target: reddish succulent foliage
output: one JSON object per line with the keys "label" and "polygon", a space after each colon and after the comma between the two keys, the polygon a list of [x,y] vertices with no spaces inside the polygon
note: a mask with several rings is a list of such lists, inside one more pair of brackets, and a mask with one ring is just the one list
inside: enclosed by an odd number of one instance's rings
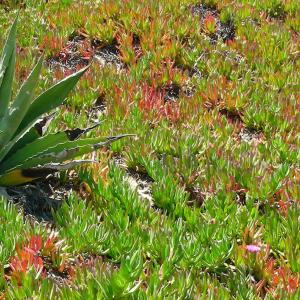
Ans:
{"label": "reddish succulent foliage", "polygon": [[293,294],[300,286],[300,274],[294,273],[285,265],[284,266],[271,256],[270,251],[269,245],[258,245],[261,243],[255,243],[241,246],[241,250],[243,254],[244,259],[256,281],[256,291],[259,295],[263,296],[269,294],[276,299],[280,299],[280,295],[283,293]]}
{"label": "reddish succulent foliage", "polygon": [[[47,272],[49,262],[54,262],[59,254],[59,249],[61,242],[57,240],[56,234],[51,234],[43,243],[43,238],[38,235],[34,235],[30,238],[28,243],[24,243],[21,248],[18,244],[16,247],[16,255],[11,258],[9,266],[9,271],[6,277],[11,280],[15,280],[20,286],[22,282],[22,277],[33,268],[37,273],[45,277]],[[62,263],[59,268],[59,271],[62,272],[64,268],[64,263]]]}
{"label": "reddish succulent foliage", "polygon": [[9,278],[16,280],[18,284],[21,284],[21,279],[33,266],[36,272],[41,272],[44,268],[44,264],[42,259],[40,255],[40,252],[42,248],[42,238],[39,236],[32,236],[28,244],[20,248],[18,244],[16,247],[16,255],[10,259],[10,271]]}
{"label": "reddish succulent foliage", "polygon": [[152,84],[152,87],[145,84],[142,87],[142,98],[139,104],[139,108],[142,113],[146,119],[154,119],[156,122],[164,118],[168,119],[172,122],[177,122],[180,118],[180,108],[178,103],[169,101],[167,103],[165,100],[165,92],[155,88]]}

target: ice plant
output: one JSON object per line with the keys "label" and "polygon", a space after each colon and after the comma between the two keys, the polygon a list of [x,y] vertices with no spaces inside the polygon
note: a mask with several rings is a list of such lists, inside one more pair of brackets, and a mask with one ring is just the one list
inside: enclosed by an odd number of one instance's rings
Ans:
{"label": "ice plant", "polygon": [[22,246],[16,245],[16,256],[11,257],[9,265],[10,271],[8,276],[7,274],[7,278],[15,280],[18,284],[22,284],[22,279],[29,271],[33,269],[39,275],[45,275],[48,267],[49,269],[49,265],[53,268],[57,269],[57,271],[62,272],[65,268],[64,255],[60,252],[62,243],[63,242],[58,240],[56,235],[52,232],[48,238],[44,242],[42,236],[38,235],[34,235],[30,237],[28,243],[24,243]]}
{"label": "ice plant", "polygon": [[206,17],[204,21],[204,25],[205,29],[208,33],[213,34],[216,30],[216,19],[213,15],[210,15],[206,16]]}
{"label": "ice plant", "polygon": [[157,89],[154,85],[150,86],[145,83],[142,87],[142,98],[139,104],[139,108],[142,113],[146,119],[151,118],[157,122],[164,118],[165,118],[172,122],[177,122],[180,118],[180,108],[178,103],[172,101],[166,102],[165,99],[165,93],[163,90]]}
{"label": "ice plant", "polygon": [[44,267],[43,261],[39,254],[39,253],[42,248],[42,238],[39,236],[32,236],[27,246],[20,248],[17,244],[16,248],[16,252],[17,252],[16,256],[12,257],[9,264],[11,272],[10,273],[10,277],[16,280],[20,284],[23,276],[24,276],[32,266],[38,273],[42,271]]}
{"label": "ice plant", "polygon": [[96,125],[86,129],[79,129],[69,130],[52,134],[44,135],[45,128],[52,118],[51,115],[43,118],[44,114],[49,112],[60,105],[87,69],[87,67],[73,74],[54,85],[37,97],[35,97],[34,91],[38,83],[39,76],[43,62],[40,58],[34,68],[20,89],[14,101],[11,101],[13,80],[15,67],[16,55],[16,35],[17,19],[16,19],[9,32],[0,60],[0,186],[8,186],[22,184],[47,175],[54,172],[74,167],[75,165],[87,162],[87,160],[72,160],[75,158],[84,154],[94,151],[111,142],[120,139],[126,135],[103,138],[104,137],[90,138],[78,140],[81,135],[96,127]]}

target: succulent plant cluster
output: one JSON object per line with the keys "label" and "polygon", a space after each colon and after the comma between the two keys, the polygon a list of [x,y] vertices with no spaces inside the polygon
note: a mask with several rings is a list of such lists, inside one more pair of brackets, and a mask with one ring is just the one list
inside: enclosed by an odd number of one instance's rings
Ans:
{"label": "succulent plant cluster", "polygon": [[[142,0],[101,0],[4,1],[0,1],[0,33],[8,29],[15,14],[14,7],[19,9],[18,59],[16,64],[15,85],[20,85],[38,52],[44,53],[46,63],[42,71],[43,81],[39,83],[38,91],[63,78],[72,78],[93,61],[76,86],[76,93],[70,93],[60,108],[47,131],[52,132],[101,122],[101,135],[107,136],[124,132],[136,133],[139,137],[131,143],[125,138],[92,154],[98,162],[77,168],[75,177],[62,174],[19,187],[6,188],[13,201],[0,200],[0,298],[14,299],[231,299],[242,300],[300,299],[300,92],[300,0]],[[68,141],[66,135],[76,137],[82,131],[61,132],[56,135],[66,141],[59,145],[74,144],[82,140]],[[0,34],[0,44],[4,45],[4,37]]]}

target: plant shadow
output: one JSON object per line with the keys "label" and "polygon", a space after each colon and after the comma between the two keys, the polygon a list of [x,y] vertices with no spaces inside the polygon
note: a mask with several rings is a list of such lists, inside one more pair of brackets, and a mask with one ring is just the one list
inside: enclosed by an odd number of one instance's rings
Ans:
{"label": "plant shadow", "polygon": [[29,184],[18,186],[10,187],[6,189],[7,193],[10,198],[9,200],[20,207],[23,211],[25,216],[37,221],[40,222],[54,223],[53,216],[53,212],[60,208],[64,200],[66,200],[72,192],[76,190],[77,184],[76,178],[70,178],[64,182],[54,175],[50,175],[45,179],[41,179]]}

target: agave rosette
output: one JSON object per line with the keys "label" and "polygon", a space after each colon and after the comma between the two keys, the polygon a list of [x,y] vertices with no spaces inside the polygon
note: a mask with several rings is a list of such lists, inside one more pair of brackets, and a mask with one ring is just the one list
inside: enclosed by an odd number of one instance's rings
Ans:
{"label": "agave rosette", "polygon": [[40,58],[32,71],[21,87],[14,100],[11,99],[12,95],[12,88],[16,58],[16,36],[17,18],[11,27],[0,58],[0,186],[9,186],[22,184],[44,176],[51,173],[74,167],[75,165],[87,162],[87,160],[73,160],[78,157],[98,149],[106,145],[127,135],[121,135],[110,137],[101,137],[78,139],[84,134],[97,126],[96,125],[86,129],[78,129],[44,135],[45,128],[52,118],[54,114],[46,116],[44,115],[61,105],[68,94],[75,86],[80,78],[86,72],[87,67],[65,78],[51,87],[47,90],[36,97],[34,93],[39,77],[43,62]]}

